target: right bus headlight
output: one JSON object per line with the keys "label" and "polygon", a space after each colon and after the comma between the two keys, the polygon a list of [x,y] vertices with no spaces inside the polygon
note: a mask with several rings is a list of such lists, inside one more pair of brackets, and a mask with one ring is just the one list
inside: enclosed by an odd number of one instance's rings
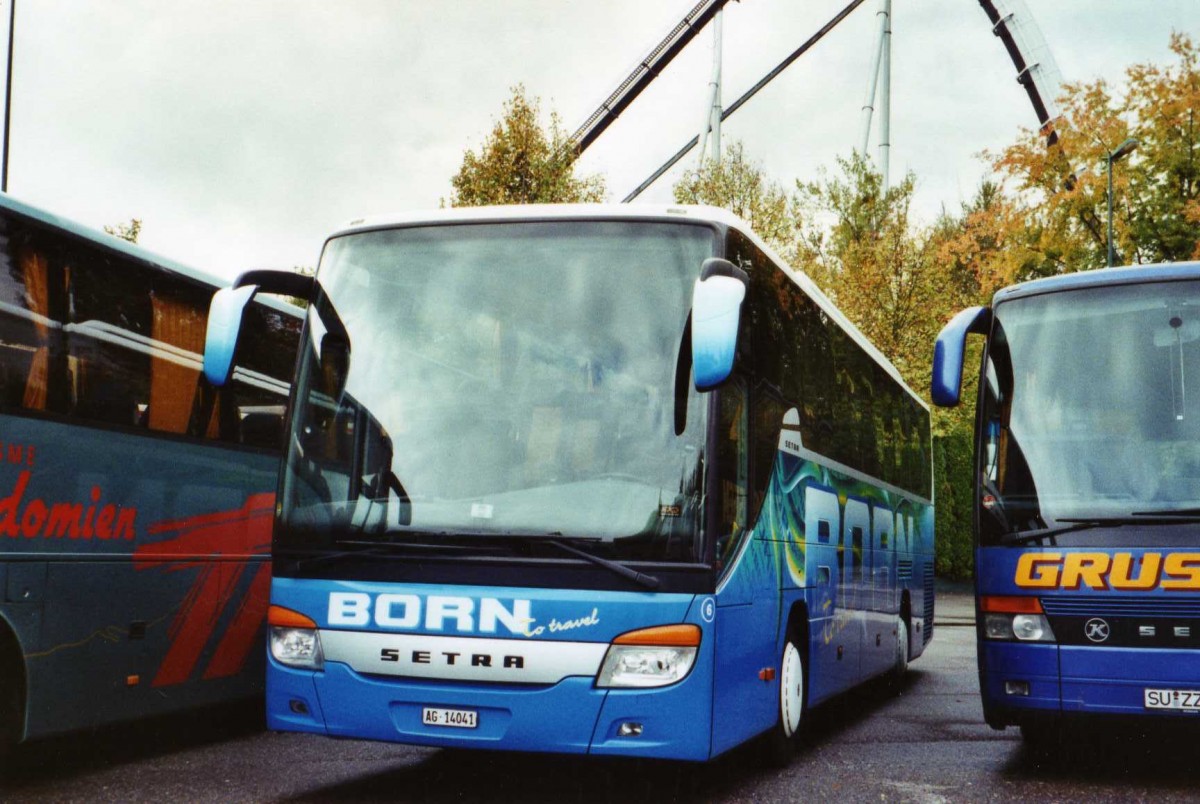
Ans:
{"label": "right bus headlight", "polygon": [[323,670],[323,654],[317,624],[310,618],[289,609],[272,605],[268,611],[269,640],[271,655],[277,661],[287,666],[302,669]]}
{"label": "right bus headlight", "polygon": [[701,637],[700,627],[693,625],[672,625],[654,627],[625,633],[614,639],[607,652],[596,680],[596,686],[603,688],[647,688],[667,686],[685,678],[693,667]]}
{"label": "right bus headlight", "polygon": [[1055,642],[1055,637],[1038,598],[1025,596],[983,596],[980,601],[985,637],[994,640],[1001,640],[1031,642]]}

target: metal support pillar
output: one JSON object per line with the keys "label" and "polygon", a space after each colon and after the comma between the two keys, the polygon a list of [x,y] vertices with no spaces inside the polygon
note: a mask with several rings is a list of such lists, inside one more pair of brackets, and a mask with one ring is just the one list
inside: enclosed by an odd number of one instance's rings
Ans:
{"label": "metal support pillar", "polygon": [[877,89],[880,93],[880,157],[883,188],[886,192],[888,184],[888,163],[890,144],[890,88],[891,0],[880,0],[877,15],[879,27],[870,70],[868,87],[861,113],[861,132],[859,153],[867,159],[870,130],[875,106]]}
{"label": "metal support pillar", "polygon": [[721,156],[720,130],[723,111],[721,93],[722,69],[722,31],[723,11],[719,11],[714,17],[713,62],[704,121],[699,137],[699,154],[696,169],[703,169],[705,157],[705,147],[711,133],[713,160],[719,163]]}

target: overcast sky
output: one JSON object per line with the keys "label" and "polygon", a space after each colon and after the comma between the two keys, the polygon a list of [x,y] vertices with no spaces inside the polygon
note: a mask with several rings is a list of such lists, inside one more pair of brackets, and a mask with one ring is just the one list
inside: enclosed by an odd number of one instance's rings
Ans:
{"label": "overcast sky", "polygon": [[[17,10],[9,189],[15,197],[92,227],[142,218],[142,246],[227,278],[247,268],[312,266],[328,233],[354,217],[435,207],[448,195],[465,148],[479,148],[517,82],[561,116],[564,128],[573,131],[660,38],[696,4],[693,0],[108,0],[19,0]],[[894,0],[892,176],[912,170],[918,178],[917,210],[927,219],[970,198],[986,170],[978,152],[1002,147],[1037,121],[1006,53],[977,0]],[[736,140],[779,181],[810,180],[856,146],[875,30],[875,0],[868,0],[847,20],[724,125],[724,141]],[[1066,81],[1120,80],[1130,63],[1172,61],[1167,42],[1172,29],[1200,36],[1200,0],[1027,0]],[[711,34],[706,30],[581,159],[581,170],[605,175],[612,200],[619,200],[699,131],[711,62]],[[724,14],[724,100],[728,105],[842,8],[846,0],[740,0]],[[668,202],[678,169],[640,197],[644,202]]]}

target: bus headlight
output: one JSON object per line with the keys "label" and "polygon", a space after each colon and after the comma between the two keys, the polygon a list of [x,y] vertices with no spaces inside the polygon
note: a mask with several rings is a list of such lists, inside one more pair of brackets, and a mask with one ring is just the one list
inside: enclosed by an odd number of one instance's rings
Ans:
{"label": "bus headlight", "polygon": [[1049,622],[1044,614],[1039,600],[1035,597],[1013,596],[983,596],[980,603],[983,615],[984,633],[987,639],[1033,642],[1055,642],[1055,638]]}
{"label": "bus headlight", "polygon": [[618,636],[609,648],[597,677],[596,686],[603,688],[646,688],[666,686],[678,682],[687,676],[694,664],[701,636],[700,627],[693,625],[672,625],[643,629]]}
{"label": "bus headlight", "polygon": [[323,670],[323,654],[318,630],[314,621],[304,615],[282,607],[271,605],[268,612],[269,638],[271,655],[277,661],[289,667],[316,670]]}

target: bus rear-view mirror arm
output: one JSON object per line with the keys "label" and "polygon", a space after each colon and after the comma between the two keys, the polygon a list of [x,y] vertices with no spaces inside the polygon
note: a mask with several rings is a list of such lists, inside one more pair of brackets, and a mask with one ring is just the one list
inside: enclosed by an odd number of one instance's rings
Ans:
{"label": "bus rear-view mirror arm", "polygon": [[701,392],[712,390],[724,383],[732,372],[735,360],[741,308],[750,281],[746,272],[724,259],[710,258],[703,263],[700,275],[694,286],[691,316],[691,347],[695,388]]}
{"label": "bus rear-view mirror arm", "polygon": [[232,373],[243,313],[246,307],[259,292],[291,296],[307,301],[314,307],[329,333],[343,339],[348,351],[349,341],[343,322],[324,296],[314,277],[286,271],[254,270],[242,273],[230,287],[217,290],[210,303],[204,350],[204,375],[214,387],[222,387],[228,382]]}
{"label": "bus rear-view mirror arm", "polygon": [[962,376],[967,334],[986,334],[991,324],[992,312],[990,308],[979,306],[965,309],[957,314],[940,332],[935,343],[931,383],[931,397],[934,404],[943,407],[953,407],[960,403]]}

